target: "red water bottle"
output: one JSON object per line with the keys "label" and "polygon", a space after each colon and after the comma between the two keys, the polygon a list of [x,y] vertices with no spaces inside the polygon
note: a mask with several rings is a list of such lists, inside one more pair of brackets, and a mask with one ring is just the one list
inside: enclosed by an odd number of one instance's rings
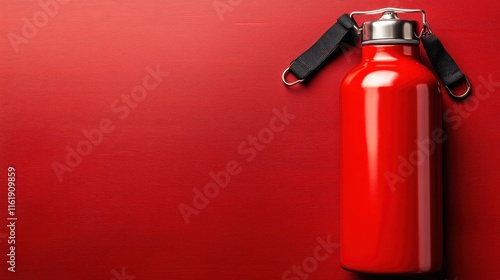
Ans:
{"label": "red water bottle", "polygon": [[347,270],[370,273],[398,274],[431,272],[440,269],[442,261],[442,244],[441,145],[445,136],[441,128],[442,122],[440,85],[431,71],[419,62],[419,37],[416,33],[415,21],[401,20],[394,11],[385,11],[381,19],[364,23],[360,31],[362,35],[362,62],[347,74],[340,88],[340,151],[341,223],[341,266]]}
{"label": "red water bottle", "polygon": [[[423,10],[414,9],[385,8],[377,10],[344,14],[338,18],[336,23],[324,33],[318,41],[293,61],[281,76],[284,85],[291,86],[309,81],[327,62],[357,40],[358,35],[362,35],[362,62],[346,75],[340,89],[340,167],[341,211],[340,227],[341,235],[341,266],[349,271],[384,274],[407,274],[433,272],[440,269],[442,262],[442,201],[441,178],[442,170],[441,145],[447,138],[442,128],[442,110],[440,84],[432,72],[420,63],[419,46],[421,41],[435,71],[451,96],[457,100],[465,98],[471,93],[472,87],[467,77],[431,30]],[[421,13],[422,23],[418,34],[415,21],[400,19],[396,13]],[[354,20],[355,15],[384,14],[379,20],[364,23],[360,28]],[[289,73],[297,78],[294,82],[287,79]]]}

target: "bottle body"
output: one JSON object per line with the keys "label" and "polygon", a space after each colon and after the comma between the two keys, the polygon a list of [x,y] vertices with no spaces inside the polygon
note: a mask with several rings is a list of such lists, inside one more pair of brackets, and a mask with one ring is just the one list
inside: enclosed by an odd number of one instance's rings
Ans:
{"label": "bottle body", "polygon": [[442,109],[439,85],[432,72],[420,63],[418,45],[367,45],[362,48],[362,63],[351,71],[342,82],[340,93],[340,133],[341,243],[341,266],[347,270],[370,273],[395,274],[424,273],[439,270],[442,262],[442,245],[441,144],[446,139],[442,127]]}

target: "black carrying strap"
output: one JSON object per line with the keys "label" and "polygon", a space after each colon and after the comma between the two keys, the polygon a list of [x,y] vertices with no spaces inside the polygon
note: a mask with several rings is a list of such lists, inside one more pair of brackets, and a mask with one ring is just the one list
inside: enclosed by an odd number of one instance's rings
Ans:
{"label": "black carrying strap", "polygon": [[[450,55],[445,49],[441,42],[435,35],[432,34],[422,38],[422,42],[431,63],[437,74],[441,79],[445,85],[451,95],[457,98],[462,98],[468,95],[471,89],[471,85],[467,78],[460,69],[456,63]],[[460,95],[455,95],[451,89],[459,84],[463,83],[465,81],[468,88],[466,92]]]}
{"label": "black carrying strap", "polygon": [[[291,63],[290,67],[283,72],[282,79],[285,84],[289,86],[306,81],[312,77],[333,55],[343,48],[343,43],[349,46],[356,44],[358,30],[357,25],[353,18],[344,13],[331,28],[326,31],[316,43]],[[441,42],[436,36],[429,32],[425,37],[421,37],[422,42],[433,67],[451,95],[456,98],[462,98],[467,96],[471,90],[471,84],[453,59],[445,49]],[[467,89],[464,94],[456,95],[450,89],[464,82],[467,84]],[[299,80],[292,82],[286,82],[286,76],[289,71]]]}
{"label": "black carrying strap", "polygon": [[[292,62],[290,66],[283,74],[283,81],[288,85],[292,85],[306,80],[315,74],[328,60],[328,59],[340,49],[342,43],[350,43],[354,44],[357,39],[357,32],[355,28],[356,24],[354,20],[346,14],[343,14],[332,27],[328,29],[316,43]],[[297,82],[287,83],[284,77],[289,70],[293,75],[299,79]]]}

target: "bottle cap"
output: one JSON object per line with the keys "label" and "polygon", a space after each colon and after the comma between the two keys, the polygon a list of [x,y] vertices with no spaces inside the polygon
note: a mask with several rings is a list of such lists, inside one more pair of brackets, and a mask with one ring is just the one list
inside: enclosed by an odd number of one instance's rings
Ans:
{"label": "bottle cap", "polygon": [[394,11],[388,11],[383,13],[383,16],[378,20],[363,23],[362,34],[362,45],[377,44],[419,44],[419,39],[415,33],[416,25],[415,21],[409,20],[401,20]]}

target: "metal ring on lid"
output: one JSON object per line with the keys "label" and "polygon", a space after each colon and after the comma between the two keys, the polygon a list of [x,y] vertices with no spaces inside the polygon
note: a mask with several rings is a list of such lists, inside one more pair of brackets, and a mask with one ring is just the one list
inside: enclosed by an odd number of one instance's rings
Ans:
{"label": "metal ring on lid", "polygon": [[[432,34],[432,32],[430,28],[430,26],[426,19],[426,14],[424,10],[420,9],[411,9],[391,8],[385,8],[381,9],[365,11],[355,11],[350,14],[350,18],[354,19],[354,16],[359,15],[371,15],[375,14],[394,13],[421,13],[422,15],[422,29],[419,34],[420,35],[415,36],[419,39],[423,36]],[[363,28],[358,26],[354,27],[360,32],[364,29]]]}

